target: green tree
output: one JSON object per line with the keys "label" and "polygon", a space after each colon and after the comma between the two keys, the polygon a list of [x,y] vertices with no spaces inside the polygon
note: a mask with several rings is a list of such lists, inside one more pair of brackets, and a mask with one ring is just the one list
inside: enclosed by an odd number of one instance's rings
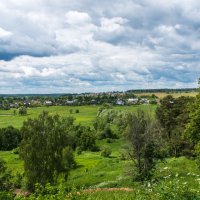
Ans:
{"label": "green tree", "polygon": [[95,141],[96,139],[94,133],[90,128],[91,127],[84,127],[82,130],[82,132],[78,141],[79,147],[82,148],[80,149],[84,151],[85,150],[95,150],[96,146],[96,141]]}
{"label": "green tree", "polygon": [[189,120],[189,105],[193,104],[194,98],[181,96],[181,97],[175,99],[170,94],[162,99],[161,104],[157,109],[156,112],[156,116],[161,125],[164,130],[163,138],[167,141],[168,145],[168,152],[170,155],[177,156],[181,155],[186,153],[189,146],[187,142],[184,138],[184,131],[185,127]]}
{"label": "green tree", "polygon": [[23,106],[21,107],[20,107],[18,112],[20,116],[21,115],[27,115],[27,108]]}
{"label": "green tree", "polygon": [[21,157],[24,161],[24,169],[27,180],[28,189],[33,190],[36,183],[44,185],[48,182],[51,183],[56,183],[58,177],[62,173],[66,178],[70,168],[70,163],[65,160],[67,154],[69,157],[69,150],[66,155],[66,151],[65,148],[71,144],[71,138],[69,133],[74,122],[67,118],[67,119],[61,118],[57,115],[52,116],[47,113],[49,112],[42,112],[37,119],[29,119],[23,123],[23,126],[21,130],[23,138],[20,147],[20,153]]}
{"label": "green tree", "polygon": [[10,171],[8,171],[6,166],[6,162],[1,159],[0,160],[0,191],[6,190],[8,191],[11,187],[12,183],[11,185],[11,179],[12,177]]}
{"label": "green tree", "polygon": [[108,146],[103,146],[101,149],[101,156],[105,157],[109,157],[111,155],[112,151],[110,147]]}
{"label": "green tree", "polygon": [[144,111],[139,110],[135,113],[133,113],[129,115],[128,120],[129,127],[128,128],[128,139],[130,146],[129,152],[128,152],[130,157],[133,161],[135,170],[135,176],[134,174],[135,179],[140,180],[142,180],[149,179],[151,176],[156,163],[156,161],[159,157],[158,145],[156,142],[155,138],[158,138],[159,128],[156,122],[152,118],[150,115],[144,113]]}
{"label": "green tree", "polygon": [[17,147],[18,147],[18,146],[21,141],[21,134],[19,130],[15,128],[14,128],[11,126],[10,126],[6,128],[1,128],[0,131],[0,150],[4,151],[8,151],[13,149]]}
{"label": "green tree", "polygon": [[200,120],[200,94],[198,94],[196,98],[196,100],[194,104],[193,103],[191,107],[190,108],[190,120],[186,127],[186,131],[185,132],[187,137],[194,146],[200,141],[200,122],[199,124]]}

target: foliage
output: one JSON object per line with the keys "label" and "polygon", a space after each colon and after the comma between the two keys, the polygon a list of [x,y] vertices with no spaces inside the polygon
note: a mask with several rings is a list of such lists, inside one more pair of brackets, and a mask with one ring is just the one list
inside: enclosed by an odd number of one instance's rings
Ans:
{"label": "foliage", "polygon": [[21,107],[20,107],[18,112],[20,116],[21,115],[27,115],[27,108],[23,106]]}
{"label": "foliage", "polygon": [[63,166],[65,167],[65,171],[69,170],[67,169],[72,169],[76,167],[76,161],[75,161],[72,149],[70,146],[68,146],[64,148],[63,151]]}
{"label": "foliage", "polygon": [[163,136],[168,145],[168,151],[169,155],[178,156],[182,155],[186,155],[190,150],[190,144],[184,139],[184,135],[183,135],[185,127],[189,120],[189,106],[193,103],[194,99],[195,98],[189,97],[184,97],[184,96],[177,98],[172,97],[174,96],[168,95],[161,100],[161,105],[157,108],[156,112],[156,116],[158,120],[163,128],[164,132]]}
{"label": "foliage", "polygon": [[190,120],[188,124],[187,125],[185,133],[186,133],[186,137],[190,140],[193,145],[196,145],[200,140],[200,122],[199,124],[200,118],[200,94],[198,94],[196,98],[196,99],[195,103],[191,106],[190,111]]}
{"label": "foliage", "polygon": [[110,147],[108,146],[103,146],[101,152],[101,156],[105,157],[109,157],[111,155],[112,151]]}
{"label": "foliage", "polygon": [[78,145],[82,151],[89,150],[94,150],[96,146],[96,138],[93,131],[89,128],[91,127],[85,127],[81,130],[83,130],[80,136],[78,143]]}
{"label": "foliage", "polygon": [[195,149],[196,159],[199,169],[200,167],[200,142],[199,142],[195,145]]}
{"label": "foliage", "polygon": [[156,159],[159,157],[158,150],[159,150],[155,138],[158,138],[159,128],[156,122],[152,119],[150,115],[146,114],[142,111],[138,109],[137,113],[129,114],[129,119],[128,140],[130,143],[130,147],[129,154],[131,159],[133,160],[135,169],[135,175],[134,175],[137,180],[142,180],[149,179],[151,176],[156,163]]}
{"label": "foliage", "polygon": [[19,130],[15,128],[11,127],[13,126],[8,126],[10,127],[0,129],[0,150],[2,151],[6,151],[11,150],[17,147],[18,147],[18,146],[21,141],[21,135]]}
{"label": "foliage", "polygon": [[76,108],[75,113],[79,113],[80,112],[78,108],[77,110]]}
{"label": "foliage", "polygon": [[[12,177],[10,173],[7,169],[5,161],[4,162],[1,158],[0,160],[0,191],[7,190],[7,192],[10,188],[12,184],[11,183],[11,177]],[[0,194],[3,195],[3,194],[4,193]]]}
{"label": "foliage", "polygon": [[100,138],[98,139],[103,139],[107,138],[116,139],[117,137],[113,132],[109,125],[107,124],[104,129],[100,134],[99,136]]}
{"label": "foliage", "polygon": [[1,190],[0,195],[0,200],[14,200],[14,196],[10,193],[5,191],[2,192]]}
{"label": "foliage", "polygon": [[27,180],[28,189],[33,190],[36,183],[41,183],[39,184],[44,185],[48,182],[55,183],[60,173],[62,173],[66,178],[69,171],[72,159],[66,160],[65,156],[71,154],[71,153],[64,148],[70,145],[70,140],[69,133],[72,123],[69,119],[62,119],[57,115],[51,116],[46,112],[42,112],[37,119],[29,119],[25,121],[21,130],[23,136],[23,140],[20,146],[20,153],[21,157],[24,161],[24,169]]}

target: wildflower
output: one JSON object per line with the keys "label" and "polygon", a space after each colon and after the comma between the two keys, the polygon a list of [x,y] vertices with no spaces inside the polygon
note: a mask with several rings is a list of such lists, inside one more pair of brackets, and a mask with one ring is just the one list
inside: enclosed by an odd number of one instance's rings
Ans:
{"label": "wildflower", "polygon": [[165,170],[166,170],[169,168],[167,167],[162,168]]}

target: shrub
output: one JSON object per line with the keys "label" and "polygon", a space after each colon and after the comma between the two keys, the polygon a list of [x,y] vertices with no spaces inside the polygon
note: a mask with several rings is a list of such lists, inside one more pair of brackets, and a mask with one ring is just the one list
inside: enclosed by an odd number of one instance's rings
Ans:
{"label": "shrub", "polygon": [[101,155],[101,156],[105,157],[109,157],[111,155],[112,151],[110,147],[106,146],[104,146],[103,148],[102,146]]}
{"label": "shrub", "polygon": [[78,155],[82,154],[82,150],[81,147],[77,147],[76,150],[77,155]]}
{"label": "shrub", "polygon": [[75,113],[79,113],[80,112],[78,108],[77,110],[76,108]]}
{"label": "shrub", "polygon": [[21,135],[19,130],[15,128],[12,127],[12,126],[8,126],[10,127],[0,129],[0,150],[5,151],[11,150],[17,147],[21,141]]}
{"label": "shrub", "polygon": [[23,107],[20,107],[18,112],[20,116],[21,115],[27,115],[27,108],[26,108],[22,106]]}
{"label": "shrub", "polygon": [[103,131],[102,133],[101,131],[100,138],[100,139],[111,138],[112,139],[116,139],[117,137],[113,132],[109,125],[106,125],[106,126]]}
{"label": "shrub", "polygon": [[10,193],[3,191],[4,192],[0,192],[0,200],[14,200],[13,194],[12,196]]}
{"label": "shrub", "polygon": [[83,150],[93,150],[96,145],[95,139],[96,139],[94,135],[93,131],[92,131],[88,128],[86,128],[81,134],[79,141],[79,145],[81,149],[81,150],[85,151]]}
{"label": "shrub", "polygon": [[124,150],[120,152],[120,160],[127,160],[128,158],[127,152]]}

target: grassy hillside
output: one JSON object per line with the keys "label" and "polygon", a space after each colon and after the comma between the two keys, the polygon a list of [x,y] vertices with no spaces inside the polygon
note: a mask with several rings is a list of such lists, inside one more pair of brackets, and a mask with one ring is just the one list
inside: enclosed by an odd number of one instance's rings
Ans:
{"label": "grassy hillside", "polygon": [[[157,164],[155,174],[152,183],[148,182],[141,183],[133,182],[131,177],[132,167],[131,161],[127,160],[120,160],[120,151],[126,143],[123,139],[118,140],[110,144],[106,143],[106,140],[99,141],[97,145],[107,145],[111,147],[112,153],[109,158],[105,158],[100,155],[100,152],[84,152],[80,155],[75,155],[76,161],[78,165],[77,169],[72,170],[65,185],[66,187],[73,188],[73,199],[88,199],[103,200],[107,199],[124,200],[135,199],[133,200],[142,199],[177,199],[175,200],[184,199],[200,199],[195,196],[192,198],[187,198],[187,195],[192,196],[194,191],[198,193],[200,186],[200,170],[197,166],[194,160],[190,160],[184,157],[176,158],[171,158],[161,161]],[[0,152],[0,157],[7,161],[7,165],[14,175],[17,172],[23,172],[23,164],[19,157],[11,152]],[[121,188],[118,192],[116,188]],[[126,191],[127,187],[131,191]],[[107,188],[114,188],[113,190]]]}
{"label": "grassy hillside", "polygon": [[[127,141],[123,138],[119,139],[115,139],[108,143],[107,139],[101,140],[97,140],[97,147],[108,146],[111,148],[112,152],[110,156],[106,158],[101,156],[101,152],[96,152],[84,151],[79,155],[75,151],[75,159],[77,163],[77,168],[72,170],[69,175],[67,182],[64,183],[65,187],[72,189],[73,197],[68,199],[88,199],[103,200],[107,199],[120,200],[135,200],[156,199],[160,200],[171,199],[176,200],[183,199],[187,200],[200,199],[200,170],[197,166],[195,160],[183,157],[177,158],[168,158],[157,163],[156,169],[153,177],[152,182],[147,182],[141,183],[137,182],[133,182],[132,177],[133,168],[132,161],[121,159],[121,153],[127,145]],[[20,128],[24,120],[28,117],[36,117],[44,110],[48,111],[52,114],[58,114],[62,116],[74,116],[76,119],[76,123],[81,123],[85,125],[92,125],[92,121],[96,116],[98,110],[98,106],[82,106],[78,107],[64,106],[58,106],[56,107],[48,107],[32,108],[28,109],[28,115],[26,116],[13,115],[13,110],[5,111],[0,111],[0,126],[3,127],[10,125]],[[0,158],[6,161],[8,169],[10,170],[12,174],[23,173],[23,163],[18,154],[16,154],[12,151],[0,151]],[[153,111],[154,113],[156,106],[154,105],[143,105],[141,106],[117,106],[112,108],[116,110],[136,111],[138,107],[148,112]],[[70,114],[70,109],[74,110],[79,109],[79,113]],[[44,200],[49,198],[42,197]],[[116,188],[122,188],[118,191]]]}

